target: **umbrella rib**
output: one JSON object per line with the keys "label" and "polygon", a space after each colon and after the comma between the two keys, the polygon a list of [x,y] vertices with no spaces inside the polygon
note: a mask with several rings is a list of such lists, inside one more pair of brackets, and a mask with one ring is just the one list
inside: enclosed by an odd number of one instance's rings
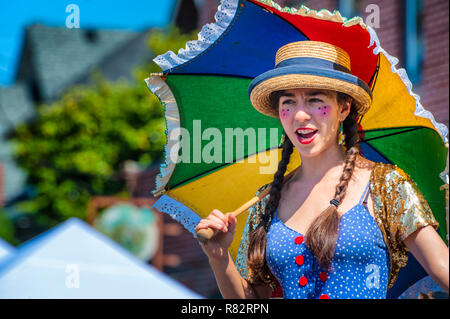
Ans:
{"label": "umbrella rib", "polygon": [[363,131],[367,132],[382,131],[396,129],[406,129],[421,128],[425,128],[427,127],[419,126],[404,126],[402,127],[389,127],[379,128],[363,130]]}
{"label": "umbrella rib", "polygon": [[[275,16],[280,19],[285,23],[289,24],[290,25],[295,29],[302,35],[307,39],[310,40],[310,38],[306,36],[306,35],[300,28],[295,25],[278,14],[275,13],[265,8],[258,5],[259,4],[253,3],[258,6],[265,11]],[[279,12],[276,8],[275,10],[276,10]],[[253,2],[252,0],[251,2]]]}
{"label": "umbrella rib", "polygon": [[393,163],[384,153],[380,151],[375,147],[372,145],[368,143],[365,143],[367,146],[368,147],[370,148],[380,156],[388,162],[388,163],[393,164]]}
{"label": "umbrella rib", "polygon": [[[416,127],[414,128],[398,132],[396,132],[384,135],[371,138],[367,139],[365,139],[359,142],[366,142],[374,140],[391,136],[396,135],[413,131],[421,129],[423,129],[426,127]],[[370,131],[383,130],[388,130],[393,128],[387,128],[385,129],[378,129],[372,130]]]}
{"label": "umbrella rib", "polygon": [[372,81],[372,93],[375,87],[379,72],[380,66],[380,58],[379,54],[377,60],[377,65],[373,75],[372,76],[369,82],[369,85]]}
{"label": "umbrella rib", "polygon": [[[252,155],[247,155],[241,158],[237,159],[236,159],[232,162],[223,164],[206,171],[203,172],[197,175],[193,176],[186,180],[172,186],[169,188],[172,189],[188,183],[189,182],[197,178],[219,169],[229,165],[235,164],[237,162],[243,160],[247,158]],[[361,139],[360,143],[366,142],[378,139],[395,135],[403,133],[410,132],[415,130],[427,128],[425,127],[415,127],[410,129],[399,132],[392,133],[380,136],[362,140]],[[264,150],[259,151],[258,153],[260,152],[278,149],[278,147],[271,147],[273,148],[268,148]],[[369,143],[369,146],[373,148],[381,155],[389,161],[384,155],[371,145]],[[393,129],[391,128],[382,128],[378,129],[370,130],[371,131],[386,130]]]}
{"label": "umbrella rib", "polygon": [[[208,52],[213,48],[217,46],[217,45],[230,31],[234,26],[236,22],[242,13],[243,9],[243,5],[237,6],[234,15],[230,22],[226,26],[217,38],[204,49],[198,53],[198,54],[191,58],[174,67],[167,70],[167,73],[175,74],[174,72],[185,66],[187,63],[191,63],[197,60]],[[216,18],[216,22],[212,23],[212,25],[220,26]],[[205,26],[204,26],[198,35],[202,34]],[[216,14],[220,13],[220,7]],[[240,0],[236,2],[239,4]],[[199,42],[199,39],[195,40]]]}

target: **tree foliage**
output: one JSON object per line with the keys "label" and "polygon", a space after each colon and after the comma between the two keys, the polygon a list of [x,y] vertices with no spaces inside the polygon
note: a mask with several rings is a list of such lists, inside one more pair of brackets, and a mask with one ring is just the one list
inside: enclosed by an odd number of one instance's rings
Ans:
{"label": "tree foliage", "polygon": [[17,244],[17,241],[15,235],[15,231],[13,222],[9,219],[5,211],[1,209],[0,210],[0,238],[13,245]]}
{"label": "tree foliage", "polygon": [[[92,85],[78,85],[71,88],[56,102],[49,104],[42,104],[37,107],[37,116],[33,121],[17,126],[11,136],[17,162],[28,174],[28,183],[36,187],[37,195],[33,198],[20,203],[20,211],[35,214],[39,223],[51,226],[67,218],[74,216],[84,219],[86,215],[86,204],[92,195],[114,195],[126,193],[124,180],[120,174],[124,161],[134,160],[144,167],[155,161],[160,161],[165,140],[165,124],[162,106],[158,100],[147,88],[144,79],[152,72],[162,72],[152,61],[133,71],[135,80],[130,82],[121,81],[109,82],[98,73],[94,73]],[[174,27],[166,31],[153,31],[148,40],[149,56],[161,54],[169,50],[177,50],[184,45],[186,41],[195,38],[194,34],[182,35]]]}

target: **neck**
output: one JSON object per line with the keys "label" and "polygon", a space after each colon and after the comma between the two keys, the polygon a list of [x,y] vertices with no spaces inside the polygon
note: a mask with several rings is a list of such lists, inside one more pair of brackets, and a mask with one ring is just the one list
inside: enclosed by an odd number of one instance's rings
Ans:
{"label": "neck", "polygon": [[[333,146],[328,148],[316,156],[312,157],[307,157],[305,156],[301,157],[301,165],[295,175],[303,180],[312,181],[316,181],[321,179],[330,172],[339,168],[343,165],[345,158],[345,153],[341,146],[337,144],[333,144]],[[339,171],[338,174],[342,174]]]}

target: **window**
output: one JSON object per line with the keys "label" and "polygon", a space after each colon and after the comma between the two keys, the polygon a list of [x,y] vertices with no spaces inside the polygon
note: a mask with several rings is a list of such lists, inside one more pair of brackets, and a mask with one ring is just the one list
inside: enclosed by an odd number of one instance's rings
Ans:
{"label": "window", "polygon": [[360,0],[338,0],[338,10],[343,17],[350,19],[356,16],[362,16],[362,11],[363,13],[362,6],[362,1]]}
{"label": "window", "polygon": [[281,6],[282,7],[296,8],[300,8],[301,5],[308,7],[307,1],[297,0],[277,0],[273,1],[275,2]]}
{"label": "window", "polygon": [[421,81],[421,70],[423,58],[423,49],[424,45],[422,29],[422,14],[423,0],[404,0],[405,23],[404,30],[405,30],[404,37],[404,55],[405,67],[410,81],[414,84]]}

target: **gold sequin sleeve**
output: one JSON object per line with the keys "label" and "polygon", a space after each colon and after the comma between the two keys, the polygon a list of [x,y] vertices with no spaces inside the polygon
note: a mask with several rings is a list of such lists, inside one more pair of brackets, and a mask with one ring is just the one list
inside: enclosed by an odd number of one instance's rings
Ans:
{"label": "gold sequin sleeve", "polygon": [[389,289],[393,285],[399,272],[407,263],[407,250],[403,242],[407,237],[417,230],[425,226],[430,225],[437,229],[438,225],[427,202],[415,183],[408,174],[398,167],[396,165],[377,163],[372,171],[371,180],[371,192],[376,220],[382,232],[390,253],[391,267],[389,282]]}
{"label": "gold sequin sleeve", "polygon": [[[254,284],[259,282],[253,275],[247,264],[248,254],[248,248],[250,239],[250,235],[253,230],[257,227],[260,222],[261,217],[264,212],[265,208],[269,195],[268,195],[259,201],[251,207],[248,211],[249,212],[246,224],[244,228],[241,241],[238,250],[235,263],[238,271],[244,279],[246,279],[249,283]],[[268,274],[263,282],[269,286],[273,290],[277,289],[278,283],[275,278],[272,274]],[[257,190],[256,195],[257,196],[270,185],[268,183]]]}

